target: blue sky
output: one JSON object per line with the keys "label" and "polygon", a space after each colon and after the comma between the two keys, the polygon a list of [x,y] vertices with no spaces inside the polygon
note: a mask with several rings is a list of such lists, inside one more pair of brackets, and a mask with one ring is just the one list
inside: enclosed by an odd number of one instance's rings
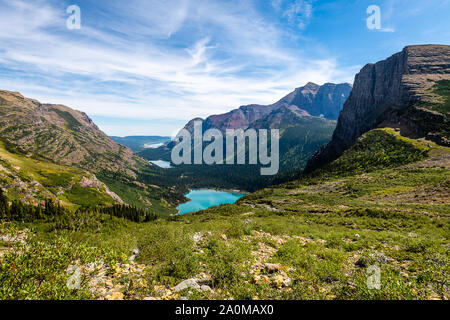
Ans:
{"label": "blue sky", "polygon": [[[450,44],[450,0],[321,1],[317,0],[222,0],[117,0],[101,1],[73,0],[69,1],[53,0],[0,0],[0,89],[16,91],[43,102],[64,104],[89,114],[106,133],[113,135],[172,135],[190,118],[225,112],[245,104],[254,103],[266,104],[274,102],[294,89],[311,81],[321,84],[328,82],[353,82],[354,75],[365,64],[386,58],[409,44],[437,43]],[[81,30],[68,30],[66,7],[75,4],[81,8]],[[367,9],[371,5],[378,5],[381,10],[381,30],[369,30],[366,25]]]}

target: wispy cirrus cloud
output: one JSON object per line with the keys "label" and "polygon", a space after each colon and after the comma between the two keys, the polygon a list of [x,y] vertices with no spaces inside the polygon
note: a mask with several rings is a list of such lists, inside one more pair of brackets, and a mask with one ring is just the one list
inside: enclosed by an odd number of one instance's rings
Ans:
{"label": "wispy cirrus cloud", "polygon": [[[63,103],[94,116],[127,119],[120,132],[135,129],[126,124],[135,119],[155,121],[161,120],[157,130],[150,128],[144,134],[171,134],[170,126],[193,117],[221,113],[248,103],[272,103],[293,89],[310,81],[318,83],[352,81],[354,73],[368,61],[360,52],[365,48],[376,48],[366,34],[365,22],[360,18],[365,14],[366,4],[354,9],[345,4],[330,4],[309,0],[273,0],[272,4],[253,0],[243,0],[232,4],[225,0],[114,0],[106,2],[90,0],[34,0],[0,0],[0,88],[17,91],[44,102]],[[67,30],[66,25],[66,7],[75,3],[80,6],[82,14],[82,30]],[[404,25],[397,21],[398,5],[393,3],[383,37],[389,37],[394,26],[396,30]],[[380,59],[394,53],[392,48],[377,55]],[[111,134],[117,133],[118,124],[114,121],[114,126],[107,127]],[[426,28],[436,34],[444,34],[438,27]],[[394,42],[407,44],[408,38],[403,34],[404,39]],[[378,33],[378,44],[387,42]],[[410,14],[419,14],[413,8],[408,7]],[[345,14],[346,20],[341,22],[339,14]],[[359,55],[354,57],[351,52],[356,48]],[[416,32],[408,39],[415,39]],[[351,33],[346,27],[351,24]]]}
{"label": "wispy cirrus cloud", "polygon": [[1,0],[0,27],[0,40],[3,45],[0,51],[0,87],[18,91],[47,102],[63,103],[87,112],[91,115],[125,118],[186,120],[195,116],[206,116],[212,113],[220,113],[247,103],[270,103],[295,87],[309,81],[324,82],[334,79],[350,79],[350,72],[340,71],[335,60],[327,57],[310,59],[282,42],[282,31],[272,23],[261,18],[249,0],[232,7],[221,1],[158,0],[150,1],[131,0],[127,2],[112,0],[107,7],[97,7],[98,2],[84,2],[80,4],[82,12],[82,30],[73,31],[65,29],[65,6],[55,1],[38,0],[32,3],[21,0],[8,1]]}
{"label": "wispy cirrus cloud", "polygon": [[313,16],[313,4],[315,0],[296,0],[292,1],[280,0],[272,0],[272,6],[277,10],[282,12],[282,16],[288,19],[289,23],[294,24],[300,29],[305,29],[310,22]]}
{"label": "wispy cirrus cloud", "polygon": [[395,29],[391,27],[387,27],[389,28],[382,28],[377,31],[384,32],[395,32]]}

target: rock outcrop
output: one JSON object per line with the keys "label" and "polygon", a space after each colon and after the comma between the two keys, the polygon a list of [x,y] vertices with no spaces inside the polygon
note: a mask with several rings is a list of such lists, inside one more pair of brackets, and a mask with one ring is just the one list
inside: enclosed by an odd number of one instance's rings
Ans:
{"label": "rock outcrop", "polygon": [[347,83],[335,84],[331,83],[327,83],[321,86],[310,82],[303,87],[298,88],[293,92],[279,101],[276,105],[289,106],[294,105],[314,116],[322,117],[333,120],[337,120],[338,117],[343,105],[352,91],[352,86]]}
{"label": "rock outcrop", "polygon": [[324,146],[312,156],[307,165],[305,172],[310,172],[336,159],[347,149],[364,133],[376,127],[392,127],[399,128],[403,135],[416,138],[426,137],[443,144],[447,144],[448,140],[439,128],[444,127],[444,131],[448,130],[448,112],[438,112],[426,106],[434,104],[435,97],[430,89],[439,81],[450,79],[450,46],[444,45],[419,45],[417,46],[409,46],[400,52],[383,61],[373,64],[368,64],[356,75],[352,92],[347,100],[339,117],[337,126],[331,142]]}

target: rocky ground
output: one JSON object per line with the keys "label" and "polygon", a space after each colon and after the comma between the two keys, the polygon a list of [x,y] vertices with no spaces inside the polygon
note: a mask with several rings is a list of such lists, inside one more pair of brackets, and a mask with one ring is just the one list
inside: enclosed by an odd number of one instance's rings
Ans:
{"label": "rocky ground", "polygon": [[[139,252],[136,248],[128,263],[119,263],[113,266],[108,266],[102,262],[85,265],[74,264],[79,266],[83,274],[87,279],[91,293],[99,300],[118,300],[129,299],[152,300],[186,300],[196,291],[202,292],[211,298],[218,298],[225,293],[221,289],[214,290],[211,280],[211,276],[206,269],[194,277],[183,281],[173,287],[167,287],[163,285],[153,285],[154,296],[144,296],[139,291],[148,291],[149,284],[147,274],[151,266],[136,263],[134,259],[138,256]],[[252,258],[247,261],[244,266],[248,273],[243,273],[244,282],[256,284],[266,283],[280,291],[289,291],[292,281],[288,274],[296,270],[281,264],[268,262],[277,251],[278,247],[290,240],[294,239],[304,244],[315,241],[311,239],[298,236],[278,236],[263,232],[255,231],[251,235],[242,237],[244,242],[253,243],[255,248],[252,252]],[[211,233],[196,233],[193,237],[197,252],[202,252],[202,244]],[[229,240],[224,233],[221,238],[225,243]],[[315,240],[324,244],[324,240]],[[258,296],[252,298],[257,301]]]}

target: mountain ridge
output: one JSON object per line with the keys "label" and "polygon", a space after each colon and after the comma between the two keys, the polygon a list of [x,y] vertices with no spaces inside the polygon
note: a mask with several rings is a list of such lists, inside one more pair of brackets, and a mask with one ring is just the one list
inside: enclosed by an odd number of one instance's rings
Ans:
{"label": "mountain ridge", "polygon": [[[243,106],[220,115],[212,115],[204,119],[204,127],[206,131],[209,128],[215,128],[224,132],[227,129],[247,129],[254,123],[261,120],[268,115],[278,109],[288,107],[295,106],[299,109],[303,110],[305,116],[307,115],[320,117],[321,115],[325,118],[332,120],[336,120],[342,106],[352,89],[351,85],[347,83],[338,84],[326,83],[321,86],[309,81],[305,86],[297,88],[292,92],[275,103],[268,105],[264,105],[252,104]],[[322,108],[318,108],[319,102],[328,101],[328,111]],[[190,120],[186,128],[189,130],[189,124],[194,120]]]}
{"label": "mountain ridge", "polygon": [[[97,126],[86,114],[63,105],[41,103],[34,99],[29,99],[17,92],[0,90],[0,136],[7,151],[21,156],[23,160],[28,159],[44,163],[52,163],[70,168],[77,168],[90,173],[107,186],[111,193],[117,194],[116,201],[146,207],[158,208],[162,211],[170,211],[168,203],[175,205],[183,196],[169,186],[165,186],[160,178],[162,174],[161,170],[144,159],[134,154],[130,149],[115,142],[103,132]],[[55,197],[59,196],[55,190]]]}

